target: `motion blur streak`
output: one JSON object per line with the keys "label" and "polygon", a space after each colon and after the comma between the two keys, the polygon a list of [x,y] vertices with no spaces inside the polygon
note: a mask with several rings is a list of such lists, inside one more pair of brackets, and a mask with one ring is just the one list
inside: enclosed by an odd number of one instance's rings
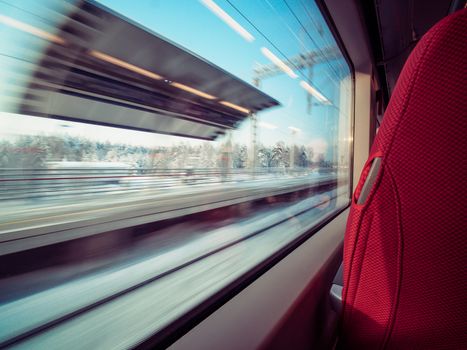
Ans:
{"label": "motion blur streak", "polygon": [[301,81],[300,84],[304,89],[320,101],[321,103],[326,104],[331,104],[331,102],[323,95],[317,90],[305,81]]}
{"label": "motion blur streak", "polygon": [[204,5],[209,9],[217,16],[221,19],[230,27],[246,40],[246,41],[251,42],[255,40],[254,36],[250,33],[229,15],[212,0],[201,0]]}
{"label": "motion blur streak", "polygon": [[96,50],[90,50],[89,53],[92,56],[107,62],[115,65],[129,70],[148,77],[157,80],[161,80],[164,78],[159,75],[155,73],[149,71],[114,57]]}
{"label": "motion blur streak", "polygon": [[232,108],[247,114],[251,111],[243,107],[237,105],[230,102],[224,101],[222,101],[219,103],[228,107]]}
{"label": "motion blur streak", "polygon": [[292,69],[288,66],[281,60],[268,49],[264,47],[262,47],[260,51],[278,67],[290,77],[295,80],[298,76],[298,75],[294,73]]}
{"label": "motion blur streak", "polygon": [[264,128],[272,130],[279,128],[275,125],[270,123],[264,122],[258,122],[258,126]]}
{"label": "motion blur streak", "polygon": [[4,24],[17,29],[28,33],[46,40],[59,44],[63,45],[66,43],[65,40],[60,37],[30,25],[14,19],[0,14],[0,23]]}
{"label": "motion blur streak", "polygon": [[192,93],[199,96],[203,97],[207,99],[215,99],[216,97],[188,86],[176,82],[172,82],[171,85],[182,90]]}

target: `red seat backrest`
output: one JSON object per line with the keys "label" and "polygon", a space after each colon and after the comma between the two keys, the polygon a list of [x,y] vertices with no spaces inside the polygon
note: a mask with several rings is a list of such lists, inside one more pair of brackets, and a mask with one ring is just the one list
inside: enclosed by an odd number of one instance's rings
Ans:
{"label": "red seat backrest", "polygon": [[[354,195],[344,245],[344,278],[342,332],[341,344],[344,348],[377,349],[467,349],[467,141],[467,8],[442,20],[423,37],[411,54],[402,71]],[[357,205],[357,200],[372,161],[376,157],[381,157],[381,164],[377,177],[365,202]]]}

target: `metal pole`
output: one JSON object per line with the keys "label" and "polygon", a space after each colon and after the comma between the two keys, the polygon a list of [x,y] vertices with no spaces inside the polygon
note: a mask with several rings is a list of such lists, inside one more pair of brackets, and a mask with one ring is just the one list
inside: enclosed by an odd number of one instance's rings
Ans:
{"label": "metal pole", "polygon": [[[251,163],[250,163],[253,179],[255,176],[257,164],[257,117],[255,113],[250,114],[251,126],[251,130],[250,128],[251,136]],[[253,83],[255,87],[259,88],[260,86],[260,79],[258,78],[253,78]]]}
{"label": "metal pole", "polygon": [[251,136],[251,148],[250,165],[253,176],[254,177],[255,175],[257,163],[257,117],[254,113],[250,115],[251,125],[251,130],[250,128]]}

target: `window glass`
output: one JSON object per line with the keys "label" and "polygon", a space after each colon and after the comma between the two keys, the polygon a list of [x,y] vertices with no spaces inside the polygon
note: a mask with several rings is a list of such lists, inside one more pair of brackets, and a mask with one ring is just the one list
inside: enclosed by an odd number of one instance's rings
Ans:
{"label": "window glass", "polygon": [[[0,199],[0,259],[5,267],[0,274],[0,306],[33,297],[39,292],[60,284],[70,312],[83,295],[74,294],[70,279],[97,277],[104,270],[107,277],[94,297],[106,298],[105,292],[144,282],[137,278],[155,278],[151,273],[167,274],[209,256],[209,264],[219,267],[212,293],[306,234],[320,222],[348,204],[350,189],[352,71],[317,5],[313,1],[293,0],[276,1],[270,0],[138,0],[61,1],[7,0],[0,3]],[[174,297],[189,301],[182,280],[173,277],[179,284],[177,292],[166,290],[165,298],[178,305]],[[131,279],[111,278],[106,269],[117,270],[132,267]],[[12,336],[31,330],[20,323],[8,326]],[[269,101],[255,110],[240,103],[257,103],[257,98]],[[207,73],[217,77],[209,84],[195,85]],[[154,267],[151,258],[167,269],[148,273]],[[60,272],[55,275],[40,272],[47,268]],[[175,312],[160,325],[179,316]],[[159,47],[149,51],[157,38]],[[230,246],[235,257],[226,255]],[[145,274],[136,273],[144,267]]]}

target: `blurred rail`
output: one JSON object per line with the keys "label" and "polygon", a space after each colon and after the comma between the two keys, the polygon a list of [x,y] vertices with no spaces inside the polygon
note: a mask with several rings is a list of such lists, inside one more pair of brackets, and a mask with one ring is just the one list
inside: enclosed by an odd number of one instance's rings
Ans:
{"label": "blurred rail", "polygon": [[[90,185],[86,181],[65,183],[70,180],[36,180],[23,183],[14,190],[6,191],[0,205],[2,213],[0,220],[0,255],[8,254],[29,249],[134,226],[175,218],[242,203],[249,203],[266,198],[303,191],[321,191],[334,188],[338,184],[337,174],[320,175],[313,173],[297,172],[286,175],[282,171],[246,173],[225,173],[214,170],[204,171],[194,171],[187,175],[181,175],[180,171],[153,172],[167,177],[144,174],[139,174],[129,177],[123,176],[130,184],[101,184],[92,179]],[[2,176],[3,180],[16,178],[18,182],[14,181],[4,181],[1,185],[16,183],[35,178],[50,178],[50,172],[37,172],[34,177],[19,177],[22,175],[11,171],[8,177]],[[51,181],[65,181],[61,185],[64,189],[54,190],[46,183]],[[60,173],[62,179],[70,177],[70,173],[77,174],[68,170]],[[46,184],[44,189],[33,187],[30,182]],[[168,173],[174,175],[169,178]]]}
{"label": "blurred rail", "polygon": [[275,168],[254,170],[212,168],[208,169],[117,169],[113,168],[87,169],[66,168],[56,169],[28,169],[4,168],[0,171],[0,200],[31,199],[43,199],[55,197],[64,197],[92,193],[101,194],[162,188],[177,186],[194,185],[266,179],[288,176],[291,177],[306,176],[314,172],[309,169],[291,169]]}

